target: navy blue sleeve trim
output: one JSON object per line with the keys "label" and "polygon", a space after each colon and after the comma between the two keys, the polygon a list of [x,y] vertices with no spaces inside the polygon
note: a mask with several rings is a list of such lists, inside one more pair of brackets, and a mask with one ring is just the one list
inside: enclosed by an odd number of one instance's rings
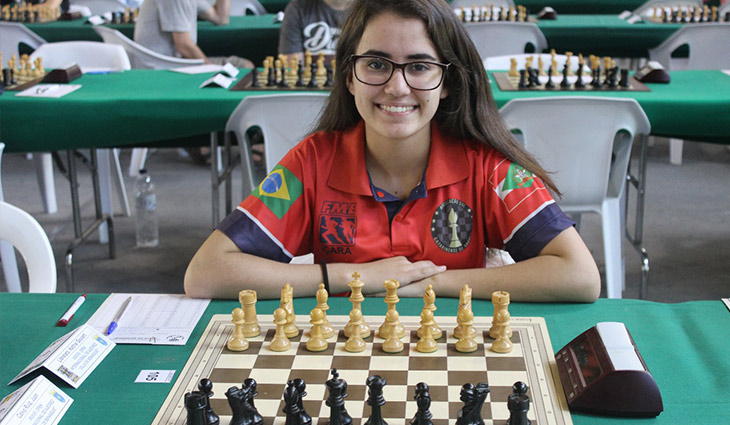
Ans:
{"label": "navy blue sleeve trim", "polygon": [[217,229],[227,235],[239,248],[242,252],[285,263],[289,263],[291,259],[257,224],[241,211],[236,209],[228,216],[222,220]]}
{"label": "navy blue sleeve trim", "polygon": [[537,256],[542,249],[555,237],[564,230],[576,224],[560,208],[556,203],[552,203],[544,208],[520,228],[506,245],[505,248],[516,262]]}

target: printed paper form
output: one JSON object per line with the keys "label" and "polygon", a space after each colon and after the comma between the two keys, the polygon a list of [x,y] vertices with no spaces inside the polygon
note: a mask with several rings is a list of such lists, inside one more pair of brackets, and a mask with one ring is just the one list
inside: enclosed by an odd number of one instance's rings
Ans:
{"label": "printed paper form", "polygon": [[726,307],[730,310],[730,298],[722,298],[722,300]]}
{"label": "printed paper form", "polygon": [[100,331],[105,333],[110,323],[126,299],[131,297],[131,302],[127,310],[118,322],[118,328],[108,337],[119,344],[185,345],[189,337],[209,303],[210,299],[196,299],[188,298],[183,295],[157,294],[135,294],[113,293],[104,302],[89,320],[88,324]]}

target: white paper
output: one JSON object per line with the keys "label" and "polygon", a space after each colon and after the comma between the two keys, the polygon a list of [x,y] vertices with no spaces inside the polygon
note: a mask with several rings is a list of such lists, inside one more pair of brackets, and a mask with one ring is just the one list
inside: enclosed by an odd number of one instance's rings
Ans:
{"label": "white paper", "polygon": [[87,21],[93,25],[98,25],[106,23],[106,22],[102,16],[97,15],[93,15],[88,18]]}
{"label": "white paper", "polygon": [[141,370],[134,382],[137,383],[170,383],[175,374],[175,370]]}
{"label": "white paper", "polygon": [[636,23],[641,22],[644,20],[638,15],[632,14],[626,21],[631,24],[635,24]]}
{"label": "white paper", "polygon": [[234,81],[234,79],[226,76],[222,74],[217,74],[202,83],[199,88],[218,86],[226,89],[229,88]]}
{"label": "white paper", "polygon": [[722,300],[726,307],[730,310],[730,298],[722,298]]}
{"label": "white paper", "polygon": [[234,66],[230,63],[227,62],[223,67],[222,71],[232,78],[236,78],[239,74],[239,70]]}
{"label": "white paper", "polygon": [[128,297],[133,298],[125,314],[118,323],[118,327],[108,338],[120,344],[185,345],[192,332],[209,303],[211,299],[194,299],[175,294],[132,294],[112,293],[88,321],[89,325],[102,332],[106,331],[112,319],[123,303]]}
{"label": "white paper", "polygon": [[20,92],[15,95],[16,96],[23,97],[57,98],[64,96],[82,87],[81,85],[61,84],[38,84]]}
{"label": "white paper", "polygon": [[69,407],[73,403],[73,399],[63,392],[50,381],[42,375],[40,375],[27,384],[0,400],[0,425],[25,425],[38,424],[53,425],[58,424]]}
{"label": "white paper", "polygon": [[42,367],[53,373],[73,387],[78,388],[115,346],[115,343],[108,339],[99,331],[88,325],[84,324],[56,340],[47,348],[27,367],[16,376],[9,384]]}
{"label": "white paper", "polygon": [[730,70],[723,70],[722,72],[729,76],[730,76]]}
{"label": "white paper", "polygon": [[169,69],[170,71],[187,74],[197,74],[215,72],[220,72],[225,68],[221,65],[213,64],[202,64],[200,65],[195,65],[183,67],[173,68]]}
{"label": "white paper", "polygon": [[631,16],[633,14],[631,11],[625,10],[618,15],[619,18],[624,20]]}

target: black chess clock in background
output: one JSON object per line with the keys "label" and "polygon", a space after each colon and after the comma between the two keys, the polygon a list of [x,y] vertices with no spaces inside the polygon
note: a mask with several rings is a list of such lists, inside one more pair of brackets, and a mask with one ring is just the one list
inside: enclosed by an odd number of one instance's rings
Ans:
{"label": "black chess clock in background", "polygon": [[659,389],[624,324],[615,322],[602,322],[589,329],[574,339],[555,355],[563,388],[571,410],[611,416],[640,417],[655,417],[663,411],[663,405]]}

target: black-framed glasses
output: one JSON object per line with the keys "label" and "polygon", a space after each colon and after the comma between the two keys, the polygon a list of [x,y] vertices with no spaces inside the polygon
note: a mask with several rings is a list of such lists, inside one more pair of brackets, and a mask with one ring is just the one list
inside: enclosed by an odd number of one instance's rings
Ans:
{"label": "black-framed glasses", "polygon": [[417,90],[426,91],[433,90],[439,87],[443,81],[446,71],[450,65],[436,62],[426,61],[415,61],[399,63],[383,57],[374,55],[353,55],[349,58],[353,63],[354,74],[357,80],[367,85],[378,86],[386,84],[392,77],[396,69],[401,69],[406,83],[410,88]]}

